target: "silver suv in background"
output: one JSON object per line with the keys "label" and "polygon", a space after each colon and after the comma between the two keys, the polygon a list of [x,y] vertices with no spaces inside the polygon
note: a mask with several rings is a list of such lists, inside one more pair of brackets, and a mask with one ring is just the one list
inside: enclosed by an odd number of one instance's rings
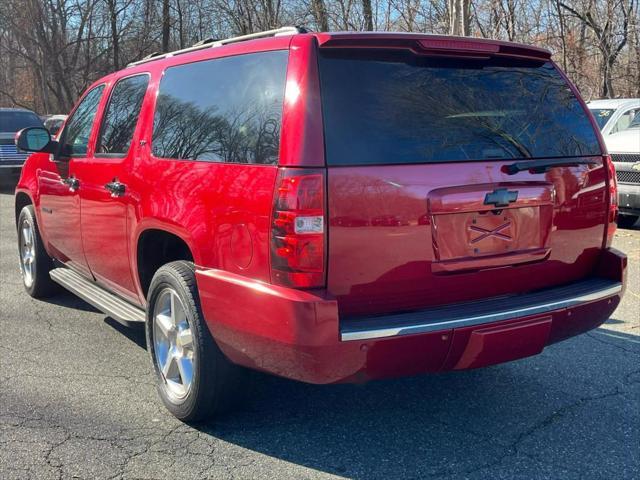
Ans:
{"label": "silver suv in background", "polygon": [[621,227],[630,228],[637,222],[640,216],[640,111],[625,130],[605,137],[607,148],[615,165],[619,196],[619,215],[618,223]]}
{"label": "silver suv in background", "polygon": [[15,136],[17,132],[27,127],[42,127],[43,124],[40,118],[33,112],[27,109],[15,108],[4,108],[0,107],[0,170],[0,176],[6,177],[8,173],[15,173],[19,172],[29,153],[18,150],[15,145]]}
{"label": "silver suv in background", "polygon": [[618,185],[619,212],[618,225],[624,228],[629,228],[636,224],[640,215],[640,99],[613,99],[611,100],[598,100],[587,103],[589,108],[600,128],[616,169],[616,174]]}

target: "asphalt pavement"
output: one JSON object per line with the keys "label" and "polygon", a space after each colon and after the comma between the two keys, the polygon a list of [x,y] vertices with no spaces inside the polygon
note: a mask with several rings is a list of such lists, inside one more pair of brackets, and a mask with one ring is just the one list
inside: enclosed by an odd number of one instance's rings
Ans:
{"label": "asphalt pavement", "polygon": [[64,293],[46,301],[33,300],[24,292],[19,274],[11,189],[5,188],[0,196],[0,478],[181,479],[213,478],[294,479],[339,478],[372,479],[635,479],[640,478],[640,228],[619,231],[613,244],[629,256],[628,288],[624,301],[609,321],[597,330],[548,348],[538,356],[485,369],[370,383],[365,385],[312,386],[259,374],[251,375],[250,397],[239,410],[206,425],[190,426],[177,421],[164,410],[156,393],[142,331],[126,329],[72,295]]}

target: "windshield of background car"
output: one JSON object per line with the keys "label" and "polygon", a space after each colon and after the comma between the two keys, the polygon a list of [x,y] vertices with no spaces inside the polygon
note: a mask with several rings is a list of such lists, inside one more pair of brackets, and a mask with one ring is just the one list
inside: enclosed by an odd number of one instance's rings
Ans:
{"label": "windshield of background car", "polygon": [[634,128],[638,129],[639,127],[640,129],[640,112],[638,112],[633,119],[627,128],[629,129]]}
{"label": "windshield of background car", "polygon": [[596,134],[587,114],[569,86],[551,62],[494,57],[485,59],[451,58],[416,55],[408,51],[332,49],[321,49],[319,60],[327,163],[331,165],[370,165],[465,161],[496,159],[586,156],[601,154]]}
{"label": "windshield of background car", "polygon": [[603,109],[589,108],[596,121],[596,122],[601,131],[602,130],[615,111],[615,109]]}
{"label": "windshield of background car", "polygon": [[28,127],[42,127],[43,125],[38,116],[31,112],[17,111],[5,111],[0,113],[0,132],[17,132]]}

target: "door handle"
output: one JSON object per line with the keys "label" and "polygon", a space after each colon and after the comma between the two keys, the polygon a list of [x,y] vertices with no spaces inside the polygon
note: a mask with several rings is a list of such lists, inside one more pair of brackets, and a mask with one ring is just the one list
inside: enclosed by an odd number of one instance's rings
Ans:
{"label": "door handle", "polygon": [[61,184],[62,183],[68,187],[71,192],[75,192],[79,187],[80,183],[78,179],[72,176],[71,177],[65,178],[61,180]]}
{"label": "door handle", "polygon": [[114,179],[113,181],[106,184],[105,183],[105,188],[109,191],[111,192],[111,197],[118,197],[124,195],[126,188],[125,184],[122,183],[117,180]]}

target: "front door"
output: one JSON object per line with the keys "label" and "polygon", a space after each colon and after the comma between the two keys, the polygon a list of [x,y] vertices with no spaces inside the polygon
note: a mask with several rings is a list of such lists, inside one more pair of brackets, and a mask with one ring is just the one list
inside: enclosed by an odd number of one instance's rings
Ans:
{"label": "front door", "polygon": [[41,218],[41,230],[44,234],[49,251],[66,264],[86,275],[90,275],[83,251],[82,242],[80,214],[79,182],[76,176],[76,164],[86,159],[88,154],[88,148],[93,132],[93,125],[105,85],[100,85],[87,92],[67,122],[64,130],[60,136],[60,148],[58,154],[50,156],[48,167],[37,172]]}
{"label": "front door", "polygon": [[127,220],[128,216],[135,208],[134,200],[127,188],[132,161],[139,149],[133,142],[134,134],[149,78],[147,74],[124,78],[116,83],[111,92],[108,104],[104,112],[93,155],[76,163],[76,175],[82,186],[80,190],[82,237],[85,256],[90,269],[97,281],[127,298],[137,301],[134,279],[131,269]]}

